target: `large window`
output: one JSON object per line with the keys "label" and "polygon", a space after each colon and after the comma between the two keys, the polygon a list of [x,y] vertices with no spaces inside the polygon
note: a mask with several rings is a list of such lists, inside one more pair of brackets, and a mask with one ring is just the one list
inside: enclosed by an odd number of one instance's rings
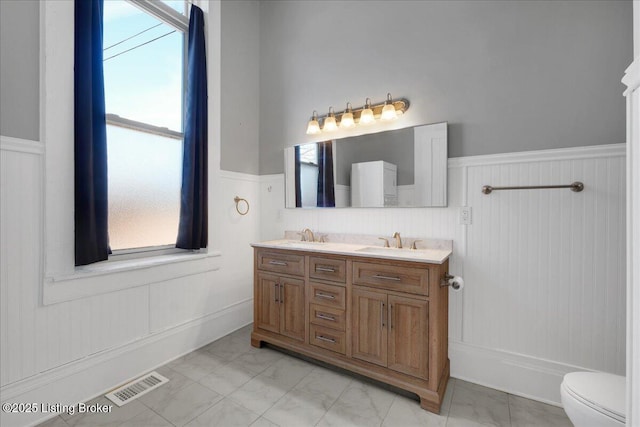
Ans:
{"label": "large window", "polygon": [[187,20],[185,15],[186,1],[155,2],[139,0],[109,0],[104,2],[104,66],[107,125],[109,205],[109,237],[112,250],[173,246],[176,240],[179,219],[183,137],[182,112],[184,93],[185,47]]}

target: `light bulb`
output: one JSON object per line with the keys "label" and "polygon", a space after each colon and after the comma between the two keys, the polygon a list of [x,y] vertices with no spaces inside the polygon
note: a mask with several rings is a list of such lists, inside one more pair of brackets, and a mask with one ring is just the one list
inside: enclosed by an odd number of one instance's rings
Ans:
{"label": "light bulb", "polygon": [[353,117],[352,109],[350,103],[347,103],[347,107],[345,111],[346,112],[342,114],[340,123],[340,127],[343,128],[351,128],[355,126],[354,115]]}
{"label": "light bulb", "polygon": [[323,131],[327,131],[329,132],[337,130],[337,124],[334,113],[333,112],[333,107],[330,107],[328,117],[325,118],[323,127]]}
{"label": "light bulb", "polygon": [[375,120],[373,112],[371,108],[371,104],[369,98],[366,99],[365,109],[362,110],[360,117],[360,124],[369,124],[375,122]]}
{"label": "light bulb", "polygon": [[393,120],[397,118],[396,110],[392,102],[391,94],[389,92],[387,96],[387,101],[386,101],[381,113],[381,120],[386,120],[384,121]]}
{"label": "light bulb", "polygon": [[317,134],[321,133],[321,131],[318,120],[317,119],[317,112],[315,111],[314,110],[312,118],[308,123],[306,133],[310,135]]}

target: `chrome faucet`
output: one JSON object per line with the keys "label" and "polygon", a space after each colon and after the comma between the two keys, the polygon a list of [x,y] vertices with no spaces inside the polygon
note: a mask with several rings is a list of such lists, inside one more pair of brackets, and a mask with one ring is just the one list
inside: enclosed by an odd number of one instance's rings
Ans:
{"label": "chrome faucet", "polygon": [[401,237],[399,232],[395,232],[393,236],[396,240],[396,248],[402,248],[402,242]]}
{"label": "chrome faucet", "polygon": [[314,242],[315,240],[315,238],[313,232],[309,228],[305,228],[302,232],[303,237],[306,237],[306,240],[310,242]]}

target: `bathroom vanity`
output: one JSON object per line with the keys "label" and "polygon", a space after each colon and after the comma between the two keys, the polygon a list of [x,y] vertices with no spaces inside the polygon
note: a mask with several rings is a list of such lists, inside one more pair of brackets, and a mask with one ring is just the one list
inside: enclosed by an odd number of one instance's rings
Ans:
{"label": "bathroom vanity", "polygon": [[438,414],[449,376],[448,343],[448,288],[445,280],[451,248],[449,241],[441,241],[434,247],[415,250],[379,247],[369,244],[304,242],[289,240],[279,240],[254,244],[254,327],[251,338],[254,347],[267,343],[348,370],[417,394],[422,408]]}

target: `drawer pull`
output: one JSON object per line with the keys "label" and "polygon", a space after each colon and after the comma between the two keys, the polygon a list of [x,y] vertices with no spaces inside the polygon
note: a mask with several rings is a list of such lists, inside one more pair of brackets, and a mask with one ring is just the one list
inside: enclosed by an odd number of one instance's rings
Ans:
{"label": "drawer pull", "polygon": [[334,273],[337,271],[333,268],[326,267],[320,266],[316,266],[315,271],[320,272],[327,272]]}
{"label": "drawer pull", "polygon": [[287,263],[283,261],[271,260],[268,264],[281,266],[285,266],[289,265]]}
{"label": "drawer pull", "polygon": [[397,277],[380,275],[377,274],[373,276],[373,278],[385,280],[397,281],[401,281],[401,278]]}
{"label": "drawer pull", "polygon": [[316,337],[315,338],[319,340],[335,344],[336,342],[336,340],[334,339],[328,338],[321,335],[316,335]]}
{"label": "drawer pull", "polygon": [[316,319],[317,318],[330,321],[336,321],[335,317],[331,316],[321,313],[317,313],[316,315]]}
{"label": "drawer pull", "polygon": [[333,295],[323,293],[319,292],[316,292],[315,295],[315,297],[327,299],[335,299],[335,296]]}

